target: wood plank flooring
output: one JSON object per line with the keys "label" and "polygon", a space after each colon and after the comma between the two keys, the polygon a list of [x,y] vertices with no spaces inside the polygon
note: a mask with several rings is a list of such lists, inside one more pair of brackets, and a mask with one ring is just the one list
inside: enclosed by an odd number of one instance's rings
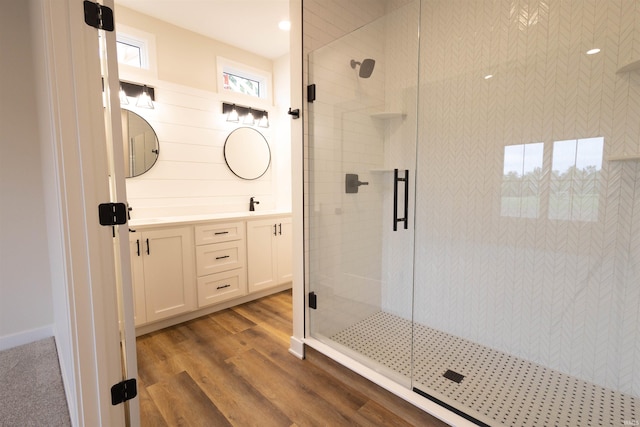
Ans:
{"label": "wood plank flooring", "polygon": [[445,426],[447,425],[308,347],[305,360],[298,360],[287,351],[292,330],[291,291],[285,291],[270,296],[139,337],[137,343],[141,421],[143,426],[341,426],[345,425],[376,426]]}

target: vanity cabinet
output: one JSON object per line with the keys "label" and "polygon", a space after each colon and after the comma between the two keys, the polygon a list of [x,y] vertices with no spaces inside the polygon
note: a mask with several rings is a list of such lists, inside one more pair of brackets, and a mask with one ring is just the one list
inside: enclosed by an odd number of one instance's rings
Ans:
{"label": "vanity cabinet", "polygon": [[130,233],[131,263],[132,267],[135,319],[136,326],[192,311],[196,306],[195,266],[193,253],[194,243],[192,226],[171,228],[150,229]]}
{"label": "vanity cabinet", "polygon": [[256,217],[227,218],[183,224],[175,223],[164,225],[141,224],[137,231],[129,233],[131,257],[135,323],[138,333],[146,333],[191,319],[218,309],[254,299],[286,288],[292,279],[291,240],[292,225],[290,216],[273,215],[266,219],[253,219]]}
{"label": "vanity cabinet", "polygon": [[245,230],[244,221],[229,223],[217,223],[195,226],[197,289],[198,308],[203,307],[238,297],[246,294],[246,255]]}
{"label": "vanity cabinet", "polygon": [[247,220],[247,247],[248,281],[249,292],[254,292],[273,287],[288,282],[292,280],[292,256],[291,251],[292,239],[291,235],[292,229],[291,217],[282,217],[262,220]]}

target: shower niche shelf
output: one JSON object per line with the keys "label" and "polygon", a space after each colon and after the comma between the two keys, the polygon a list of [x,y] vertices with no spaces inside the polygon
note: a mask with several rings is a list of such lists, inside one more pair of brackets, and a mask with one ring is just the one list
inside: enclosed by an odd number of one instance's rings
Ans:
{"label": "shower niche shelf", "polygon": [[407,115],[405,113],[398,111],[378,111],[380,112],[375,112],[370,114],[371,118],[382,120],[386,120],[398,118],[403,118]]}
{"label": "shower niche shelf", "polygon": [[640,152],[636,153],[632,153],[628,154],[627,153],[619,155],[611,155],[607,157],[608,162],[609,161],[623,161],[640,160]]}
{"label": "shower niche shelf", "polygon": [[633,71],[640,70],[640,59],[639,59],[632,61],[623,66],[619,67],[615,74],[621,74],[627,72]]}

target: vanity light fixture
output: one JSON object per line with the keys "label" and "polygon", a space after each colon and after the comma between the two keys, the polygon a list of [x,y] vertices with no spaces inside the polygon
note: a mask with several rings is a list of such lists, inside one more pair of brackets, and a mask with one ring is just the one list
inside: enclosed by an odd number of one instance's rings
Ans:
{"label": "vanity light fixture", "polygon": [[248,112],[245,117],[243,121],[243,124],[250,125],[254,125],[254,117],[251,108],[249,108]]}
{"label": "vanity light fixture", "polygon": [[268,128],[269,126],[268,115],[267,117],[266,111],[258,122],[258,126],[265,128]]}
{"label": "vanity light fixture", "polygon": [[129,103],[128,97],[132,97],[137,98],[135,105],[138,107],[154,109],[153,101],[155,100],[155,89],[146,85],[139,85],[139,84],[122,81],[120,83],[120,92],[119,94],[121,105],[128,105]]}
{"label": "vanity light fixture", "polygon": [[239,120],[239,116],[234,104],[231,108],[230,111],[227,112],[227,121],[230,122],[238,122]]}
{"label": "vanity light fixture", "polygon": [[122,105],[128,105],[129,103],[126,92],[124,90],[122,87],[122,85],[120,85],[119,96],[121,106]]}
{"label": "vanity light fixture", "polygon": [[137,107],[140,107],[145,108],[154,109],[154,106],[151,98],[148,91],[148,87],[144,84],[143,91],[138,97],[136,104]]}
{"label": "vanity light fixture", "polygon": [[223,115],[225,113],[227,122],[242,122],[243,124],[252,126],[257,125],[261,127],[269,127],[268,112],[263,110],[258,110],[251,107],[223,102],[222,104],[223,108]]}

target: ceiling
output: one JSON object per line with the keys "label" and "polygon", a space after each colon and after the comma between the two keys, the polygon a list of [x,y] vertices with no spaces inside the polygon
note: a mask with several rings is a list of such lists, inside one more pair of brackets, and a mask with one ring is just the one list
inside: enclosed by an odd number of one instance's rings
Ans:
{"label": "ceiling", "polygon": [[283,20],[288,20],[289,12],[289,0],[116,0],[116,5],[121,5],[175,25],[271,59],[277,58],[289,52],[289,32],[278,29],[278,23]]}

